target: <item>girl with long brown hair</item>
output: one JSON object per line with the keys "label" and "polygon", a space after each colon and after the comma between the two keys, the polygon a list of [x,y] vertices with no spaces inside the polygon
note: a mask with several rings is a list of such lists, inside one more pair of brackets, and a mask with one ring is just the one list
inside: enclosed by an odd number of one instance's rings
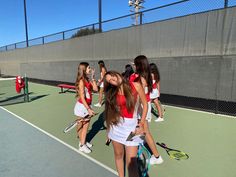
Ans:
{"label": "girl with long brown hair", "polygon": [[147,57],[143,55],[138,55],[134,60],[135,72],[130,78],[131,81],[137,82],[141,84],[146,96],[146,99],[148,103],[148,110],[146,120],[144,124],[144,131],[146,134],[145,139],[147,143],[153,154],[150,160],[150,164],[160,164],[164,161],[163,160],[159,153],[157,149],[153,138],[149,129],[148,121],[149,123],[151,120],[151,103],[150,94],[152,91],[152,79],[150,70],[150,66]]}
{"label": "girl with long brown hair", "polygon": [[101,107],[102,105],[102,101],[104,89],[104,85],[103,78],[105,74],[107,71],[105,64],[103,60],[99,60],[98,63],[100,71],[100,79],[98,80],[98,84],[100,89],[99,90],[99,94],[98,103],[94,104],[95,107]]}
{"label": "girl with long brown hair", "polygon": [[156,64],[155,63],[151,63],[150,66],[151,73],[152,79],[152,84],[153,90],[150,94],[150,98],[152,102],[153,102],[156,107],[158,111],[158,118],[154,120],[156,121],[154,122],[159,122],[164,121],[163,114],[163,113],[160,102],[159,103],[160,91],[160,76],[159,71]]}
{"label": "girl with long brown hair", "polygon": [[[136,132],[137,135],[143,133],[143,128],[146,116],[147,110],[147,102],[141,84],[139,83],[128,82],[128,81],[124,79],[120,73],[113,71],[108,71],[104,77],[105,108],[105,119],[107,126],[108,137],[112,142],[114,150],[115,161],[117,170],[120,177],[124,177],[124,153],[126,156],[126,164],[128,171],[130,177],[138,177],[137,157],[138,146],[142,140],[138,138],[132,141],[127,141],[127,138],[131,132]],[[141,117],[140,122],[138,122],[138,110],[140,103],[143,105],[143,109]]]}
{"label": "girl with long brown hair", "polygon": [[[76,87],[76,95],[77,101],[74,108],[74,114],[79,117],[78,118],[78,119],[85,118],[89,116],[93,116],[95,114],[91,107],[90,106],[92,102],[92,90],[96,91],[98,90],[95,79],[94,78],[94,70],[92,70],[87,62],[82,62],[79,64],[77,77],[75,85]],[[79,139],[80,139],[79,144],[79,150],[85,153],[90,153],[91,151],[92,144],[86,142],[86,137],[89,126],[90,121],[86,119],[83,119],[85,120],[78,123],[77,131]],[[92,77],[92,79],[90,80],[88,76],[90,73]]]}

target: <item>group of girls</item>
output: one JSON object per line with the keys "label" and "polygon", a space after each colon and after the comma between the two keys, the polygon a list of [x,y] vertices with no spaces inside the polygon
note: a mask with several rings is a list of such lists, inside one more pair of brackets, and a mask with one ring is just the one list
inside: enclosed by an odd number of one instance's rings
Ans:
{"label": "group of girls", "polygon": [[[125,156],[129,177],[138,177],[137,162],[136,158],[140,139],[135,141],[127,141],[127,138],[131,132],[135,132],[137,135],[145,134],[145,140],[153,154],[150,160],[150,164],[161,164],[163,160],[157,149],[153,138],[149,129],[148,122],[151,118],[151,101],[157,99],[158,99],[158,93],[156,94],[158,88],[158,84],[160,80],[159,73],[156,68],[149,64],[147,57],[143,55],[138,55],[133,62],[133,66],[129,65],[126,65],[126,71],[122,74],[115,71],[104,71],[103,74],[101,68],[101,78],[100,85],[103,84],[103,89],[105,97],[104,101],[105,103],[105,109],[104,113],[107,130],[107,136],[111,141],[113,146],[116,168],[120,177],[124,177],[124,154]],[[94,71],[90,68],[88,63],[82,62],[79,66],[78,74],[76,82],[76,89],[78,100],[75,106],[74,111],[75,115],[81,118],[88,116],[93,116],[94,112],[91,107],[92,99],[92,91],[98,91],[97,83],[94,78]],[[85,153],[91,153],[92,144],[86,141],[86,136],[90,121],[87,119],[83,119],[86,121],[81,121],[78,125],[78,136],[80,140],[79,145],[79,150]],[[162,114],[159,113],[159,118],[162,119]],[[150,97],[151,93],[156,96]],[[104,63],[102,65],[106,70]],[[132,73],[132,66],[134,70]],[[89,80],[89,73],[91,77]]]}

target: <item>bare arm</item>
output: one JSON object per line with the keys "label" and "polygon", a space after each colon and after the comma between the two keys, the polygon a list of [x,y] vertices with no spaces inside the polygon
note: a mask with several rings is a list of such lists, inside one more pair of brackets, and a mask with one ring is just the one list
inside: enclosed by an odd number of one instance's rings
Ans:
{"label": "bare arm", "polygon": [[102,68],[101,74],[101,78],[100,79],[102,80],[104,76],[106,73],[106,72],[105,68]]}
{"label": "bare arm", "polygon": [[141,78],[141,84],[144,90],[145,88],[147,85],[147,84],[146,80],[142,77]]}
{"label": "bare arm", "polygon": [[148,109],[148,105],[145,93],[144,94],[144,90],[140,83],[136,82],[134,82],[135,89],[136,89],[140,98],[141,103],[143,107],[143,109],[141,119],[141,124],[143,125],[146,120],[146,117]]}
{"label": "bare arm", "polygon": [[94,113],[94,112],[87,103],[85,99],[85,91],[84,93],[85,88],[83,80],[82,79],[79,81],[79,85],[78,88],[75,89],[78,89],[79,96],[82,102],[82,103],[88,111],[89,113],[89,115],[93,115]]}
{"label": "bare arm", "polygon": [[160,95],[160,80],[157,84],[157,88],[159,92]]}
{"label": "bare arm", "polygon": [[91,82],[93,89],[94,92],[98,92],[98,88],[95,78],[95,69],[92,69],[91,73],[92,71],[91,76]]}

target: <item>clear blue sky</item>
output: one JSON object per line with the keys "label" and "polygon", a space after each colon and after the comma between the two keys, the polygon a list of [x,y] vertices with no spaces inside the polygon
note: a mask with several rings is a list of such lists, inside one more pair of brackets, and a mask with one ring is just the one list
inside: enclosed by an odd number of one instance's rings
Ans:
{"label": "clear blue sky", "polygon": [[[28,28],[29,39],[31,39],[58,32],[98,22],[98,0],[26,0],[27,4]],[[26,41],[25,40],[24,15],[23,0],[0,0],[0,46],[2,46],[22,41]],[[126,15],[130,13],[129,11],[128,0],[102,0],[102,16],[103,20],[108,20],[120,16]],[[223,5],[223,0],[192,0],[192,8],[208,7],[211,5],[216,6]],[[174,2],[179,0],[147,0],[144,4],[146,10],[147,9]],[[171,11],[165,11],[162,13],[175,13],[175,10]],[[231,1],[236,1],[236,0],[228,0]]]}

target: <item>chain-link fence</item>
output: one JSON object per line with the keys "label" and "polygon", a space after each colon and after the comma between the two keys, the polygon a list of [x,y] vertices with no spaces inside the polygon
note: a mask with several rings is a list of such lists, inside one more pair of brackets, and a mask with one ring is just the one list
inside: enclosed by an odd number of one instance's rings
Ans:
{"label": "chain-link fence", "polygon": [[[103,21],[101,25],[102,27],[101,31],[104,32],[109,31],[115,29],[119,29],[129,27],[135,25],[145,24],[179,17],[187,15],[214,10],[222,8],[226,8],[231,7],[236,5],[236,0],[212,0],[212,3],[208,3],[211,1],[195,0],[183,0],[181,1],[177,1],[170,4],[164,5],[150,9],[144,10],[137,13],[134,13],[116,18],[111,19],[109,20]],[[69,39],[80,36],[80,33],[84,35],[96,33],[99,31],[99,23],[92,24],[65,31],[60,32],[53,34],[29,40],[28,42],[29,46],[41,45],[52,42]],[[20,42],[0,47],[0,52],[22,48],[26,48],[26,41]],[[135,21],[138,21],[138,24],[135,24]]]}

